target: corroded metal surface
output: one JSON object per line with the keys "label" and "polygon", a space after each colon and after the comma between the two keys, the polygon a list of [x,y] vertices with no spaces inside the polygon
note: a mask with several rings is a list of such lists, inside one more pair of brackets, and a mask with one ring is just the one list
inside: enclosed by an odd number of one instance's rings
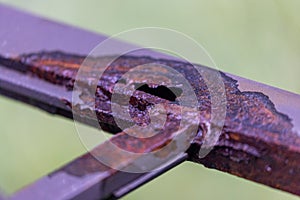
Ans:
{"label": "corroded metal surface", "polygon": [[[238,89],[239,82],[228,75],[221,72],[222,79],[225,85],[227,102],[227,112],[224,127],[220,139],[212,152],[205,158],[198,158],[198,152],[202,144],[203,138],[207,133],[207,125],[210,121],[210,94],[201,75],[188,63],[176,61],[136,56],[121,56],[108,67],[104,66],[100,70],[106,68],[98,83],[98,88],[96,92],[96,111],[98,119],[107,131],[116,132],[120,131],[114,121],[114,117],[124,119],[120,116],[112,116],[111,107],[111,97],[114,86],[125,73],[135,66],[150,63],[156,63],[166,65],[180,72],[191,83],[199,102],[200,119],[199,130],[188,151],[189,155],[189,160],[201,163],[210,168],[214,168],[295,194],[300,195],[300,137],[295,129],[290,116],[286,113],[279,112],[274,104],[265,93],[253,91],[242,91]],[[148,112],[156,103],[162,103],[169,109],[170,117],[161,134],[149,139],[137,139],[121,132],[110,141],[131,152],[151,152],[166,145],[173,138],[173,133],[180,134],[180,132],[176,132],[176,120],[180,120],[180,115],[170,116],[178,109],[184,109],[188,112],[188,105],[181,106],[177,105],[175,97],[168,99],[162,95],[166,90],[159,91],[162,86],[158,85],[148,85],[133,94],[130,101],[130,113],[136,124],[149,124]],[[68,90],[72,89],[77,71],[86,56],[73,55],[60,52],[42,52],[24,55],[14,58],[0,58],[1,64],[39,77],[54,84],[63,85]],[[70,174],[81,176],[107,169],[88,153],[62,169]],[[161,71],[145,71],[141,70],[131,79],[119,81],[125,84],[133,81],[137,84],[142,84],[150,72],[158,79],[163,79],[176,88],[180,88],[180,83],[171,80],[168,74]],[[92,115],[94,108],[84,110],[84,116]],[[93,58],[88,62],[91,66],[96,62],[104,58]],[[94,154],[103,151],[101,146],[94,150]],[[82,98],[88,98],[90,94],[82,94]],[[190,126],[194,121],[189,121],[184,127]],[[124,91],[119,95],[129,95]],[[90,73],[88,65],[84,68]],[[204,70],[210,70],[204,67],[200,68]],[[64,102],[71,106],[70,102]]]}

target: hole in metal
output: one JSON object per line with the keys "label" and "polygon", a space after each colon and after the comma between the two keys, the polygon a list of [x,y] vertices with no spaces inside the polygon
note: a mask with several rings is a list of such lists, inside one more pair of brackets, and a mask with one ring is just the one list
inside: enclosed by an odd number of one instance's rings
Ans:
{"label": "hole in metal", "polygon": [[182,89],[174,87],[169,87],[169,88],[165,86],[158,86],[154,88],[152,87],[150,87],[146,84],[142,85],[138,85],[136,86],[136,90],[142,91],[167,100],[172,101],[176,101],[176,98],[180,96],[181,96],[182,92],[183,92]]}

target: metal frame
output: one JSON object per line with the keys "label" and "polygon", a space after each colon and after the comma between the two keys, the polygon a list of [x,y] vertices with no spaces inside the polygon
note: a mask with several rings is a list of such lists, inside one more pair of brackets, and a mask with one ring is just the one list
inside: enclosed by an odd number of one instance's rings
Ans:
{"label": "metal frame", "polygon": [[[198,157],[198,151],[201,146],[201,139],[197,138],[188,151],[182,153],[159,169],[152,172],[141,174],[128,173],[115,170],[101,164],[91,155],[87,154],[77,159],[48,176],[42,178],[14,195],[8,199],[98,199],[119,198],[136,188],[186,160],[201,163],[208,167],[224,171],[295,194],[300,196],[300,169],[299,165],[300,159],[299,113],[300,109],[300,99],[298,95],[228,74],[224,74],[225,79],[230,86],[229,90],[234,90],[244,98],[250,96],[262,107],[254,108],[249,104],[249,110],[259,112],[264,109],[275,119],[270,123],[264,120],[258,125],[250,127],[242,126],[240,130],[234,125],[236,120],[248,121],[246,117],[241,119],[229,115],[224,133],[213,151],[206,157],[202,159]],[[0,29],[0,38],[6,38],[8,45],[4,48],[0,46],[0,55],[19,55],[25,52],[37,52],[41,50],[54,50],[59,49],[63,51],[84,55],[88,53],[95,45],[104,40],[105,36],[98,35],[75,28],[55,23],[14,10],[4,6],[0,6],[0,26],[6,29]],[[73,117],[71,109],[64,101],[72,102],[71,92],[62,87],[38,78],[33,77],[11,68],[12,66],[2,56],[0,71],[0,94],[33,105],[53,114],[58,114],[69,118]],[[145,55],[157,58],[169,58],[165,55],[145,50]],[[89,173],[89,166],[96,166],[93,172]],[[122,138],[121,132],[112,139]],[[101,150],[105,144],[101,144],[95,151]],[[36,36],[30,34],[34,27]],[[149,145],[146,149],[150,151],[153,146]],[[289,99],[289,105],[286,104],[285,99]],[[120,42],[119,45],[131,45]],[[124,141],[124,144],[130,144],[130,141]],[[287,126],[280,130],[280,125]],[[20,41],[31,41],[24,44]],[[169,101],[165,101],[165,105],[169,105]],[[85,38],[85,40],[78,40],[78,38]],[[238,100],[241,97],[234,97]],[[11,19],[8,23],[6,19]],[[19,30],[23,30],[21,35]],[[289,126],[293,124],[293,129]],[[262,126],[266,125],[267,129]]]}

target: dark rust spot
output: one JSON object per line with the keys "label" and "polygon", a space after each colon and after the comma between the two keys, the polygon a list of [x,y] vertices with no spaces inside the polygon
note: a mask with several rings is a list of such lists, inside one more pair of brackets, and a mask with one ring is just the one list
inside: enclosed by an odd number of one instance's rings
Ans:
{"label": "dark rust spot", "polygon": [[165,99],[169,101],[175,101],[177,97],[178,97],[182,94],[182,90],[179,88],[170,88],[163,86],[158,86],[154,88],[149,87],[147,84],[143,84],[145,85],[138,86],[137,85],[136,90],[142,91],[149,94],[159,97],[163,99]]}

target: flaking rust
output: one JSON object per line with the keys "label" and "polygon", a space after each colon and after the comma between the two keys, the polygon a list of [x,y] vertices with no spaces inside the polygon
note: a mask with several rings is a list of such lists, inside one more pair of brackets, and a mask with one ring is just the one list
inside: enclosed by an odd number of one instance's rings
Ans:
{"label": "flaking rust", "polygon": [[[264,94],[260,92],[240,91],[238,87],[238,82],[225,73],[220,72],[225,88],[227,100],[226,104],[227,110],[225,122],[220,139],[212,151],[204,158],[199,158],[198,153],[203,141],[203,137],[207,134],[207,125],[210,121],[211,111],[210,93],[202,77],[191,64],[183,62],[139,56],[120,56],[104,71],[98,83],[96,94],[96,111],[98,119],[104,125],[104,129],[111,132],[120,132],[113,118],[123,116],[112,116],[111,107],[111,97],[114,86],[119,81],[125,84],[133,81],[129,79],[120,81],[123,74],[138,65],[153,63],[162,64],[170,67],[181,73],[192,86],[198,99],[198,107],[200,114],[199,132],[188,150],[190,161],[201,163],[208,167],[220,170],[279,189],[295,194],[300,195],[300,139],[298,134],[293,131],[292,119],[287,114],[278,112],[273,102]],[[16,58],[0,58],[0,64],[10,67],[41,78],[52,83],[64,86],[69,90],[73,88],[76,75],[79,68],[86,57],[59,52],[41,52],[22,55]],[[179,108],[174,99],[169,99],[160,94],[167,92],[160,85],[142,87],[131,96],[129,109],[136,124],[145,124],[149,123],[148,111],[153,104],[162,103],[171,110]],[[172,134],[177,127],[174,119],[181,119],[177,116],[166,124],[161,134],[146,141],[134,139],[123,133],[117,136],[114,142],[124,148],[133,152],[147,152],[152,151],[168,143]],[[62,169],[79,177],[102,169],[104,167],[88,154]],[[152,71],[157,80],[162,79],[170,82],[172,86],[180,88],[180,84],[175,81],[170,81],[170,76],[162,71]],[[142,84],[149,71],[137,71],[135,82]],[[86,116],[92,115],[93,109],[83,111]],[[98,60],[105,59],[98,57],[87,63],[91,65]],[[86,94],[82,94],[82,98],[89,98],[91,91],[87,91]],[[80,109],[80,107],[73,105],[74,109]],[[90,73],[88,65],[85,70]],[[158,86],[162,91],[158,92]],[[203,70],[208,69],[200,66]],[[83,167],[88,165],[90,168]]]}

